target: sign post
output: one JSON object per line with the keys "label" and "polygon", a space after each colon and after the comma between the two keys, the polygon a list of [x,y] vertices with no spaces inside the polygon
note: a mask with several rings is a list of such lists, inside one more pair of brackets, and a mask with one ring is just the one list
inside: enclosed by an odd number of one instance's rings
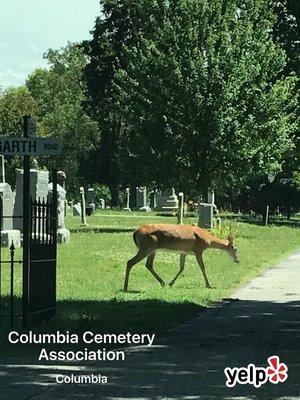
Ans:
{"label": "sign post", "polygon": [[[50,260],[41,260],[39,255],[38,259],[32,259],[31,249],[33,249],[32,240],[32,227],[31,221],[32,215],[30,193],[30,156],[38,156],[57,155],[61,153],[61,144],[59,139],[53,138],[40,138],[35,135],[36,125],[29,115],[23,116],[23,137],[0,137],[0,154],[4,156],[10,156],[17,155],[23,157],[23,251],[22,292],[22,324],[24,329],[29,328],[30,318],[30,313],[32,310],[32,304],[40,295],[36,289],[36,286],[32,286],[33,275],[32,263],[45,262]],[[46,242],[45,235],[51,236],[51,233],[55,232],[55,237],[49,245],[53,254],[53,247],[55,250],[55,269],[56,267],[56,221],[50,216],[52,226],[49,233],[42,232],[42,244]],[[53,195],[52,206],[57,208],[57,193],[55,189],[57,182],[57,170],[53,179]],[[56,281],[56,269],[51,276]],[[46,208],[45,203],[40,206]],[[48,226],[47,221],[43,226]],[[56,213],[52,210],[52,216]],[[54,268],[50,266],[50,272]],[[36,236],[35,230],[33,235]]]}
{"label": "sign post", "polygon": [[[30,251],[29,247],[30,243],[29,237],[30,233],[30,216],[29,212],[30,190],[30,155],[24,155],[23,162],[23,284],[22,297],[23,295],[22,304],[22,324],[25,329],[28,327],[28,316],[29,294],[29,261]],[[25,139],[28,138],[30,117],[27,115],[23,117],[23,134]]]}

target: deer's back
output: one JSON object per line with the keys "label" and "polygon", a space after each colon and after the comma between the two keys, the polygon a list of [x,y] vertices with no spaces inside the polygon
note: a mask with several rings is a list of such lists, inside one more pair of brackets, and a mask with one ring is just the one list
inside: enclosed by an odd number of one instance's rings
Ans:
{"label": "deer's back", "polygon": [[179,251],[183,253],[189,253],[194,251],[196,243],[195,231],[202,239],[202,235],[204,244],[205,242],[205,237],[209,233],[195,226],[187,225],[163,224],[148,224],[140,227],[135,231],[136,242],[139,247],[151,243],[158,250],[162,249],[163,250]]}

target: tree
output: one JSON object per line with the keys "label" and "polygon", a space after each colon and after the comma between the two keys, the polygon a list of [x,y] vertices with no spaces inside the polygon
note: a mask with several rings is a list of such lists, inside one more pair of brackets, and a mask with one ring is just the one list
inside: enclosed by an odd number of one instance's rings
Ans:
{"label": "tree", "polygon": [[[41,134],[45,136],[53,136],[61,138],[63,146],[63,153],[59,158],[55,157],[55,165],[59,165],[67,174],[67,189],[70,194],[76,197],[79,192],[79,187],[88,181],[93,182],[93,177],[90,176],[86,167],[86,163],[92,150],[99,140],[97,126],[85,112],[82,107],[82,103],[84,99],[84,83],[82,79],[82,72],[83,68],[86,63],[86,59],[80,46],[75,44],[69,44],[61,50],[54,50],[50,49],[45,56],[49,64],[49,69],[38,69],[27,78],[26,85],[32,96],[38,105],[38,110],[37,117],[39,124]],[[42,163],[50,169],[53,165],[54,161],[48,158],[44,158]]]}
{"label": "tree", "polygon": [[280,169],[286,152],[290,151],[294,145],[293,136],[297,123],[295,112],[297,101],[295,77],[279,77],[285,66],[285,51],[273,40],[272,31],[276,20],[269,2],[262,0],[256,2],[235,0],[227,1],[220,0],[202,1],[191,0],[149,1],[112,0],[103,2],[103,15],[97,19],[92,40],[85,45],[85,51],[89,58],[84,75],[87,82],[87,110],[98,121],[102,135],[101,158],[109,184],[116,187],[130,175],[131,182],[179,187],[188,191],[192,187],[198,187],[205,195],[209,186],[241,188],[248,177],[255,175],[260,176]]}
{"label": "tree", "polygon": [[[23,115],[29,115],[36,117],[38,110],[38,105],[27,88],[23,86],[20,87],[10,88],[0,94],[0,132],[1,136],[8,136],[23,137]],[[6,164],[5,168],[6,172],[6,177],[8,182],[15,182],[15,169],[22,166],[20,157],[6,156]]]}
{"label": "tree", "polygon": [[138,52],[128,48],[131,60],[129,67],[119,73],[119,86],[126,86],[123,109],[127,110],[130,123],[130,152],[135,160],[135,167],[140,166],[138,172],[145,183],[150,170],[153,178],[166,184],[188,188],[195,185],[202,188],[204,195],[210,185],[224,188],[233,185],[240,187],[250,175],[260,175],[280,169],[284,153],[293,147],[292,135],[296,127],[295,109],[297,102],[295,91],[295,77],[277,79],[285,64],[285,53],[273,40],[271,33],[275,19],[266,1],[260,1],[255,3],[234,1],[226,2],[216,0],[208,2],[185,1],[165,1],[164,24],[157,24],[156,32],[142,43]]}

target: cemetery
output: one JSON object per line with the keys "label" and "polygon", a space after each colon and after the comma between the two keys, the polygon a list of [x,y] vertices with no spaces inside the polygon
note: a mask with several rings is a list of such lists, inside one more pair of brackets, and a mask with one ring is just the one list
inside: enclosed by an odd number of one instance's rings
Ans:
{"label": "cemetery", "polygon": [[[82,0],[74,2],[39,2],[21,0],[17,8],[5,0],[1,6],[4,34],[0,42],[0,54],[3,61],[0,78],[0,398],[42,400],[86,398],[101,399],[243,399],[253,381],[225,380],[227,372],[249,368],[249,375],[265,362],[273,366],[268,384],[248,398],[292,398],[299,388],[299,282],[300,239],[299,32],[300,10],[295,0],[246,1],[200,0],[157,1],[91,0],[88,8]],[[95,372],[96,367],[110,375],[107,385],[63,385],[81,373]],[[283,384],[282,365],[290,374],[288,385],[271,386],[277,374]],[[129,338],[145,336],[152,338],[148,345]],[[104,337],[121,337],[121,341],[101,342]],[[63,370],[67,375],[59,383],[54,377]],[[114,351],[122,353],[122,357],[114,359]]]}

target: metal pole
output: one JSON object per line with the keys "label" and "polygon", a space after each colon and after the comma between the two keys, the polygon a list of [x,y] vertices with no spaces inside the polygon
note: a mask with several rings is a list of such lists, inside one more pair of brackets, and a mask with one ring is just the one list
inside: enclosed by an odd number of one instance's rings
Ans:
{"label": "metal pole", "polygon": [[[29,299],[30,295],[29,290],[30,290],[29,283],[30,255],[30,214],[29,210],[30,198],[30,155],[25,155],[23,159],[23,274],[22,297],[22,323],[23,329],[27,328],[29,324]],[[29,138],[29,130],[30,116],[27,115],[23,117],[23,132],[24,138]]]}
{"label": "metal pole", "polygon": [[11,272],[10,291],[10,318],[11,328],[13,328],[14,324],[14,259],[15,247],[13,241],[10,247],[11,261]]}
{"label": "metal pole", "polygon": [[55,168],[52,172],[52,183],[53,187],[52,196],[52,204],[53,210],[52,208],[53,233],[53,242],[55,249],[55,264],[54,268],[55,282],[55,289],[54,297],[55,309],[54,313],[56,314],[56,310],[57,284],[57,228],[58,220],[57,222],[58,214],[58,210],[57,212],[58,206],[58,202],[57,181],[57,171]]}
{"label": "metal pole", "polygon": [[2,298],[1,300],[2,294],[2,225],[3,209],[2,198],[0,198],[0,326],[2,322]]}

